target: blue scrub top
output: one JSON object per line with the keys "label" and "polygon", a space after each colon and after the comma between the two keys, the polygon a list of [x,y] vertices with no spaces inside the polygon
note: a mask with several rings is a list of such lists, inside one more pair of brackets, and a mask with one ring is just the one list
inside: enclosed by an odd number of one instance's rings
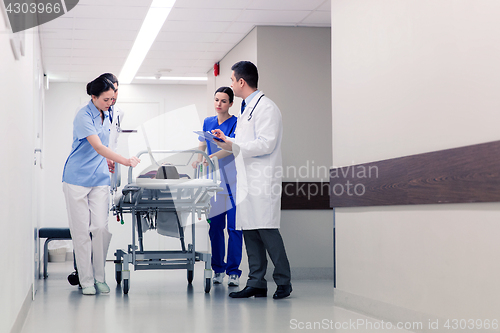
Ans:
{"label": "blue scrub top", "polygon": [[88,141],[87,137],[91,135],[98,135],[103,145],[108,146],[109,142],[110,128],[110,122],[108,116],[108,112],[104,112],[105,119],[102,123],[101,119],[100,112],[91,101],[80,110],[75,117],[73,124],[73,140],[71,153],[66,161],[64,168],[62,181],[69,184],[87,187],[110,185],[110,178],[106,158],[98,154]]}
{"label": "blue scrub top", "polygon": [[[234,163],[234,155],[231,155],[219,160],[219,167],[221,170],[220,177],[221,175],[221,183],[220,185],[224,190],[218,193],[228,194],[225,176],[227,177],[227,184],[229,184],[232,194],[235,195],[236,175],[236,169]],[[203,131],[208,131],[210,132],[215,129],[219,129],[228,137],[234,138],[237,123],[237,119],[234,115],[219,125],[217,116],[208,117],[204,120]],[[221,150],[212,140],[206,140],[208,156]],[[199,140],[201,141],[204,139],[199,136]]]}

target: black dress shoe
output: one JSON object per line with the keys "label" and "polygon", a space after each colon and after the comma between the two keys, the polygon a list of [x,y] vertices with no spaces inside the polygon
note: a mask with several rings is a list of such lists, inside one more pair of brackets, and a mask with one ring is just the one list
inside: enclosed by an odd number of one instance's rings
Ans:
{"label": "black dress shoe", "polygon": [[248,286],[246,286],[243,290],[236,292],[231,292],[228,297],[237,298],[248,298],[253,296],[258,297],[267,297],[267,288],[256,288]]}
{"label": "black dress shoe", "polygon": [[68,274],[68,282],[72,285],[79,285],[79,279],[78,272],[74,271],[76,272],[72,272],[69,276]]}
{"label": "black dress shoe", "polygon": [[288,285],[278,285],[276,291],[273,296],[273,299],[281,299],[287,297],[291,294],[292,290],[292,285],[290,284]]}

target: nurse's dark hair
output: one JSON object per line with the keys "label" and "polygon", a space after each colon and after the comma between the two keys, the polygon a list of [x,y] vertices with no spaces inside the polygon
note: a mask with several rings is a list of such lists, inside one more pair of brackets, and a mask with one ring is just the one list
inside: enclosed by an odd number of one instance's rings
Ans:
{"label": "nurse's dark hair", "polygon": [[234,97],[234,93],[232,89],[230,87],[222,86],[215,91],[214,96],[219,92],[227,94],[229,97],[229,103],[233,103]]}
{"label": "nurse's dark hair", "polygon": [[113,84],[116,83],[118,87],[119,85],[118,79],[114,74],[110,73],[105,73],[101,75],[98,77],[104,78],[108,78],[106,79],[110,80]]}
{"label": "nurse's dark hair", "polygon": [[258,84],[258,71],[256,66],[252,62],[248,61],[241,61],[234,64],[231,68],[234,72],[234,76],[238,82],[242,77],[250,87],[256,89]]}
{"label": "nurse's dark hair", "polygon": [[111,90],[116,91],[113,82],[109,79],[101,75],[101,76],[88,83],[86,88],[88,96],[89,95],[99,97],[102,93],[107,91],[111,89]]}

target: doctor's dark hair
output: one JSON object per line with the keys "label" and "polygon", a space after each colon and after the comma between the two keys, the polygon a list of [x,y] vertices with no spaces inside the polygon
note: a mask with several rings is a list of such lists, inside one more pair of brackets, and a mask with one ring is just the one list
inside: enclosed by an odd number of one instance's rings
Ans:
{"label": "doctor's dark hair", "polygon": [[86,88],[88,96],[89,95],[99,97],[102,93],[107,91],[111,89],[111,90],[116,91],[116,90],[113,84],[108,78],[104,77],[99,77],[88,83]]}
{"label": "doctor's dark hair", "polygon": [[219,92],[227,94],[229,97],[229,103],[233,103],[234,98],[234,94],[233,90],[229,87],[221,86],[223,87],[218,88],[214,94],[214,96]]}
{"label": "doctor's dark hair", "polygon": [[104,73],[99,76],[99,78],[106,78],[114,84],[115,83],[116,83],[118,87],[119,85],[118,79],[114,74],[110,73]]}
{"label": "doctor's dark hair", "polygon": [[252,88],[257,88],[258,80],[258,71],[256,66],[252,62],[248,61],[241,61],[234,64],[230,69],[234,71],[234,75],[237,80],[244,79],[248,85]]}

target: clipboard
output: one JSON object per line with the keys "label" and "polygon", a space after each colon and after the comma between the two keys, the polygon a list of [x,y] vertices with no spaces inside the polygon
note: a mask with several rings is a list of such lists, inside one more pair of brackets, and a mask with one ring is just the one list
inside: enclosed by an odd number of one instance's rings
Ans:
{"label": "clipboard", "polygon": [[206,138],[205,139],[210,141],[210,140],[214,141],[225,142],[209,132],[199,131],[192,131],[202,137]]}

